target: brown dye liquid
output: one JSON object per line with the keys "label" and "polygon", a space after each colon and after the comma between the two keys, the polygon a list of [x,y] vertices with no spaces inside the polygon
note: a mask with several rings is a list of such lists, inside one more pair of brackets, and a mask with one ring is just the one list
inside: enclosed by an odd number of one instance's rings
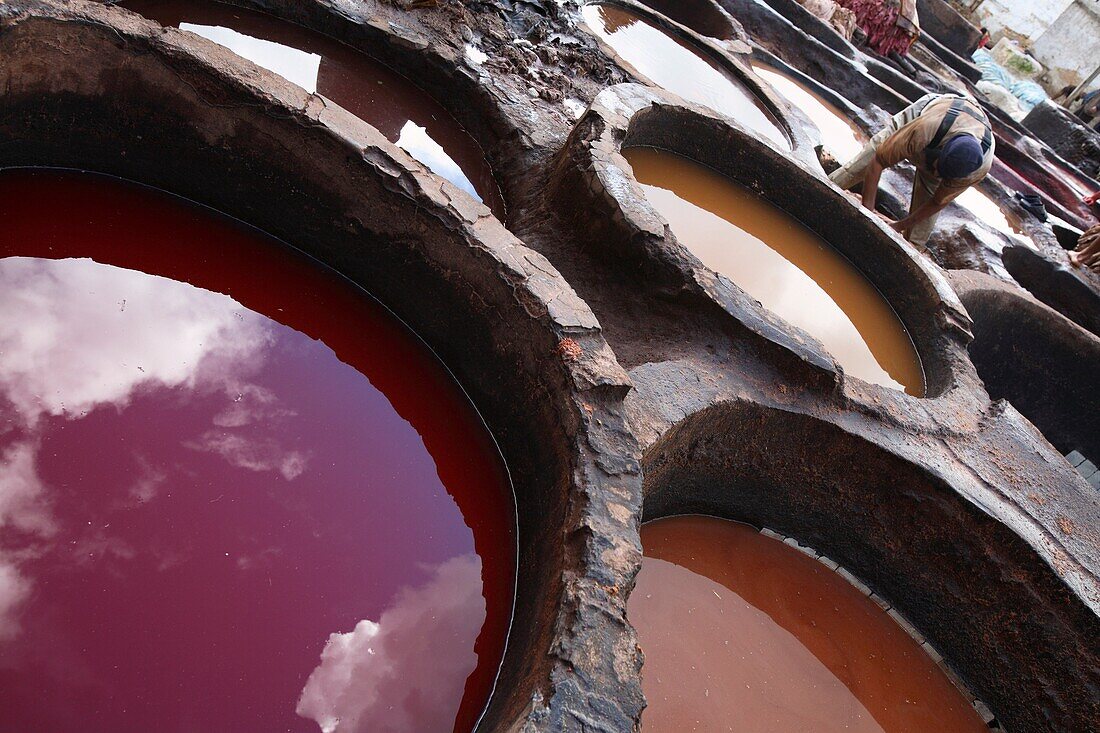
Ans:
{"label": "brown dye liquid", "polygon": [[273,16],[216,3],[187,0],[127,0],[121,5],[166,26],[176,26],[215,41],[262,67],[279,74],[310,92],[320,93],[377,128],[385,136],[437,174],[487,204],[498,218],[504,220],[504,203],[490,169],[478,144],[440,104],[405,78],[341,42]]}
{"label": "brown dye liquid", "polygon": [[818,338],[849,375],[921,396],[925,386],[920,362],[905,327],[881,294],[851,263],[789,215],[715,171],[679,155],[650,148],[632,148],[623,151],[651,204],[665,217],[678,240],[710,268],[725,275],[772,312]]}
{"label": "brown dye liquid", "polygon": [[318,263],[247,227],[150,189],[90,174],[10,171],[0,174],[0,520],[0,730],[21,733],[151,731],[470,731],[490,696],[509,628],[515,575],[515,509],[505,467],[484,425],[458,385],[422,342],[376,302]]}
{"label": "brown dye liquid", "polygon": [[792,77],[759,62],[753,62],[753,70],[773,87],[794,106],[800,109],[819,129],[824,147],[831,152],[836,159],[843,163],[855,157],[862,149],[868,139],[865,134],[842,113],[838,108]]}
{"label": "brown dye liquid", "polygon": [[757,96],[743,83],[691,44],[660,28],[641,16],[618,6],[591,4],[582,7],[582,15],[589,29],[614,49],[619,56],[655,85],[674,93],[689,101],[705,105],[722,114],[737,120],[763,137],[787,149],[791,146],[779,124]]}
{"label": "brown dye liquid", "polygon": [[743,524],[702,516],[681,516],[649,522],[640,529],[645,559],[627,608],[644,653],[643,690],[649,703],[642,717],[642,730],[768,733],[804,731],[818,733],[978,733],[989,731],[968,703],[928,655],[882,609],[822,563]]}

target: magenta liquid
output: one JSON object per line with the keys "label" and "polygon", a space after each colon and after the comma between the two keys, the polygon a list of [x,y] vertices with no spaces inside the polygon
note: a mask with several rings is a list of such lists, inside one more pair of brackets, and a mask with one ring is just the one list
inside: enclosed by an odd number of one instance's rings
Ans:
{"label": "magenta liquid", "polygon": [[212,212],[154,191],[91,174],[11,171],[0,173],[0,658],[0,730],[15,733],[158,731],[470,731],[487,702],[502,656],[512,609],[515,567],[514,503],[505,468],[491,437],[457,384],[420,341],[374,301],[339,277],[280,243]]}

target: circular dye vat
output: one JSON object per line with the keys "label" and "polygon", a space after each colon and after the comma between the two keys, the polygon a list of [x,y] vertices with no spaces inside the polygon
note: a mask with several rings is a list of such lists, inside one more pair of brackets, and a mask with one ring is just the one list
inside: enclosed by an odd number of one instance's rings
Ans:
{"label": "circular dye vat", "polygon": [[679,516],[646,523],[641,529],[644,558],[627,610],[644,653],[643,688],[648,704],[641,721],[644,731],[735,731],[739,733],[794,731],[828,733],[981,733],[989,731],[967,701],[920,646],[877,605],[827,566],[778,540],[766,537],[747,525],[703,516]]}
{"label": "circular dye vat", "polygon": [[505,218],[505,205],[480,146],[440,104],[404,77],[350,47],[331,38],[267,14],[216,3],[173,0],[127,0],[121,5],[165,26],[174,26],[207,38],[310,92],[325,96],[368,123],[431,170],[489,206],[501,221]]}
{"label": "circular dye vat", "polygon": [[490,697],[509,629],[515,582],[515,507],[505,467],[490,435],[460,387],[422,342],[376,302],[332,272],[270,237],[182,200],[113,179],[85,174],[11,171],[0,174],[4,229],[0,239],[0,706],[3,730],[41,733],[158,730],[269,731],[470,731]]}
{"label": "circular dye vat", "polygon": [[982,222],[1013,240],[1035,250],[1034,245],[1030,238],[1026,235],[1020,220],[1014,216],[1010,218],[994,201],[974,186],[965,190],[953,202],[966,209]]}
{"label": "circular dye vat", "polygon": [[761,100],[740,80],[699,49],[640,15],[621,7],[601,4],[588,4],[581,9],[585,23],[592,32],[611,47],[621,58],[654,84],[678,95],[689,101],[701,104],[738,121],[761,136],[786,149],[790,149],[789,140],[774,117]]}
{"label": "circular dye vat", "polygon": [[710,268],[725,275],[772,312],[818,338],[848,374],[920,397],[924,392],[924,376],[916,350],[904,325],[882,295],[847,259],[789,215],[715,171],[690,159],[662,150],[640,147],[622,151],[650,203],[664,216],[678,240]]}
{"label": "circular dye vat", "polygon": [[754,61],[753,70],[779,92],[790,103],[801,110],[819,129],[824,147],[829,150],[837,161],[843,163],[853,158],[861,151],[867,140],[866,136],[835,106],[795,79],[771,67]]}

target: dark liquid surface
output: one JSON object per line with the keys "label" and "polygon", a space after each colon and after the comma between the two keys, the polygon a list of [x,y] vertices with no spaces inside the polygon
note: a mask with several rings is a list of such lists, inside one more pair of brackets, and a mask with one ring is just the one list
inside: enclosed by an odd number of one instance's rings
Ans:
{"label": "dark liquid surface", "polygon": [[822,563],[745,525],[708,517],[690,516],[664,519],[644,524],[641,531],[645,559],[627,608],[644,653],[643,690],[649,704],[642,716],[643,730],[760,733],[807,731],[817,733],[981,733],[988,730],[965,699],[928,655],[882,609]]}
{"label": "dark liquid surface", "polygon": [[789,141],[777,122],[761,101],[747,86],[687,42],[660,28],[641,16],[618,6],[592,4],[582,7],[582,14],[588,28],[611,47],[625,61],[651,82],[692,102],[705,105],[722,114],[737,120],[758,134],[786,149],[790,148]]}
{"label": "dark liquid surface", "polygon": [[168,0],[126,0],[123,6],[166,26],[175,26],[213,40],[262,67],[279,74],[310,92],[320,93],[377,128],[385,136],[433,171],[487,204],[503,222],[505,207],[493,175],[478,144],[438,102],[405,78],[363,54],[331,38],[269,15],[212,2]]}
{"label": "dark liquid surface", "polygon": [[860,152],[868,138],[838,108],[798,81],[784,73],[758,62],[753,62],[753,70],[770,84],[793,105],[799,108],[819,129],[824,147],[832,153],[837,161],[843,163],[853,158]]}
{"label": "dark liquid surface", "polygon": [[848,374],[919,396],[925,391],[922,367],[905,327],[881,294],[848,260],[786,213],[711,169],[674,153],[648,148],[633,148],[623,151],[651,204],[665,217],[678,240],[710,268],[725,275],[772,312],[818,338]]}
{"label": "dark liquid surface", "polygon": [[0,174],[0,536],[0,730],[21,733],[151,731],[469,731],[489,698],[503,651],[511,614],[515,569],[514,504],[506,472],[492,439],[462,391],[428,349],[380,305],[339,277],[282,244],[212,212],[148,189],[89,174],[11,171]]}

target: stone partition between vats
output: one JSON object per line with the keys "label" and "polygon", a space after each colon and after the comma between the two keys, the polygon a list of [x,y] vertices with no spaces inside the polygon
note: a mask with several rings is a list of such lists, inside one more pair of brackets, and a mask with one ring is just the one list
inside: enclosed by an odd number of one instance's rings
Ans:
{"label": "stone partition between vats", "polygon": [[[583,27],[578,3],[394,3],[387,0],[241,0],[343,41],[418,79],[482,144],[508,195],[508,228],[468,194],[423,167],[363,120],[204,39],[89,0],[11,0],[0,5],[0,139],[0,166],[58,166],[100,171],[158,187],[220,210],[286,241],[367,289],[425,339],[465,387],[499,444],[516,490],[519,540],[515,616],[497,687],[477,731],[635,733],[644,726],[643,653],[625,610],[641,560],[638,526],[643,518],[694,510],[773,527],[835,558],[896,608],[1008,731],[1087,730],[1100,714],[1100,541],[1100,498],[1042,433],[1008,402],[991,399],[968,351],[974,321],[943,270],[824,177],[800,121],[767,87],[752,81],[790,129],[794,151],[780,150],[729,119],[643,84]],[[815,338],[783,321],[686,250],[645,197],[621,148],[659,146],[709,166],[794,217],[842,254],[878,289],[907,328],[927,374],[923,397],[845,375]],[[826,45],[759,2],[720,0],[733,17],[752,4],[773,52],[806,44],[801,70],[851,88],[855,105],[896,111],[919,86],[900,84],[894,70]],[[661,15],[657,20],[748,75],[738,43],[713,42]],[[1047,363],[1018,349],[1011,354],[1030,369]],[[1096,370],[1097,358],[1079,351],[1077,367]],[[1054,312],[1029,298],[1043,325]]]}
{"label": "stone partition between vats", "polygon": [[210,206],[286,240],[368,290],[425,339],[468,391],[500,445],[516,489],[519,512],[519,562],[515,617],[497,689],[482,724],[485,730],[563,730],[579,719],[597,718],[605,728],[630,731],[643,706],[638,676],[641,661],[624,609],[639,557],[635,517],[641,506],[636,442],[624,422],[622,401],[630,382],[608,348],[592,312],[547,260],[522,244],[468,194],[428,171],[365,122],[194,34],[164,28],[122,9],[81,1],[24,0],[0,6],[0,137],[20,142],[0,149],[0,166],[51,166],[100,171],[155,186]]}
{"label": "stone partition between vats", "polygon": [[1062,157],[1093,178],[1100,178],[1100,133],[1086,125],[1079,119],[1060,106],[1048,101],[1044,101],[1034,107],[1021,123]]}
{"label": "stone partition between vats", "polygon": [[923,34],[929,35],[955,53],[964,58],[968,58],[977,47],[981,37],[981,31],[960,14],[944,0],[916,0],[920,26]]}

